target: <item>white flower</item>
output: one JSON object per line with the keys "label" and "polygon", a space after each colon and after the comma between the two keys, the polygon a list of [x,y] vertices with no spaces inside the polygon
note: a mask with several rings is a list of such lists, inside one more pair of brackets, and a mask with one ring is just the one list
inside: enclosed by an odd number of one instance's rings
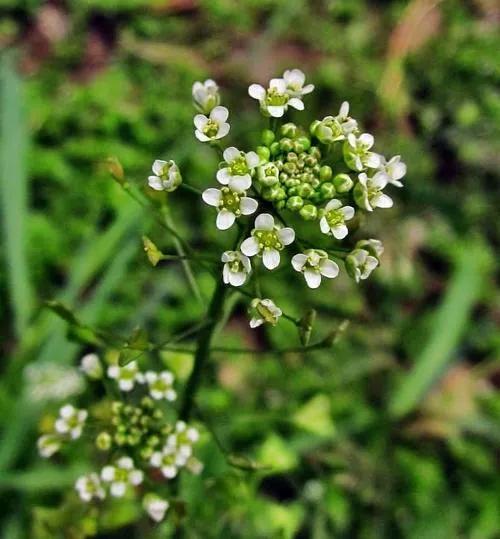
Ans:
{"label": "white flower", "polygon": [[217,208],[218,212],[216,223],[217,228],[221,230],[225,230],[231,227],[234,223],[237,217],[244,215],[251,215],[256,211],[258,204],[256,200],[250,197],[246,197],[244,191],[243,193],[235,191],[228,187],[223,187],[221,190],[213,188],[206,189],[202,194],[204,202]]}
{"label": "white flower", "polygon": [[254,84],[250,85],[248,92],[251,97],[259,101],[261,110],[264,115],[274,117],[282,117],[288,108],[290,106],[298,110],[304,110],[304,103],[297,97],[291,97],[287,90],[287,85],[284,79],[276,79],[271,80],[267,90],[262,86],[258,84]]}
{"label": "white flower", "polygon": [[363,249],[369,253],[369,254],[378,259],[380,258],[384,251],[384,248],[382,243],[380,240],[371,238],[372,239],[368,239],[360,240],[356,243],[355,248],[358,249]]}
{"label": "white flower", "polygon": [[275,225],[273,216],[266,213],[258,216],[255,221],[255,227],[252,231],[251,236],[243,241],[241,248],[242,253],[250,257],[258,254],[262,256],[264,265],[267,269],[271,270],[277,267],[280,262],[280,251],[287,245],[291,244],[295,238],[295,233],[293,229],[288,227],[282,228]]}
{"label": "white flower", "polygon": [[81,358],[80,365],[80,370],[90,378],[96,380],[102,378],[103,374],[103,369],[101,363],[97,354],[91,353],[85,355]]}
{"label": "white flower", "polygon": [[167,161],[159,160],[155,160],[152,167],[152,171],[155,174],[148,177],[148,183],[151,188],[158,191],[162,191],[173,192],[182,182],[182,177],[178,167],[175,162],[171,160]]}
{"label": "white flower", "polygon": [[331,234],[337,239],[342,239],[346,237],[348,233],[348,229],[344,222],[354,218],[355,210],[350,206],[342,206],[342,202],[337,199],[333,199],[328,202],[325,208],[323,217],[320,220],[320,229],[325,234]]}
{"label": "white flower", "polygon": [[244,284],[251,271],[251,264],[249,258],[238,251],[225,251],[222,255],[221,259],[224,263],[223,272],[223,280],[225,284],[229,284],[233,286],[240,286]]}
{"label": "white flower", "polygon": [[285,82],[287,92],[290,96],[299,98],[307,94],[311,93],[314,89],[314,84],[308,84],[304,86],[305,80],[305,74],[301,70],[297,69],[293,69],[291,70],[286,70],[283,75],[283,78]]}
{"label": "white flower", "polygon": [[388,176],[383,172],[378,172],[372,177],[368,177],[366,173],[362,173],[358,175],[358,182],[354,188],[353,195],[358,206],[368,211],[373,211],[376,207],[385,208],[389,208],[393,206],[393,200],[387,195],[382,192],[388,181]]}
{"label": "white flower", "polygon": [[281,308],[280,310],[271,299],[267,298],[264,299],[254,298],[251,303],[252,317],[250,321],[250,327],[255,328],[265,323],[268,323],[275,326],[282,314]]}
{"label": "white flower", "polygon": [[113,497],[123,497],[127,489],[128,485],[136,486],[142,483],[144,475],[142,471],[135,468],[133,460],[129,457],[121,457],[116,462],[115,466],[107,465],[101,471],[101,479],[105,482],[110,484],[110,492]]}
{"label": "white flower", "polygon": [[209,117],[202,114],[199,114],[194,117],[194,124],[196,128],[195,133],[196,138],[202,142],[207,142],[223,138],[229,133],[230,127],[226,120],[228,119],[229,112],[227,108],[222,106],[217,106],[210,112]]}
{"label": "white flower", "polygon": [[178,453],[176,445],[165,445],[161,451],[155,451],[150,458],[150,463],[154,468],[159,468],[163,476],[168,479],[176,477],[179,468],[184,467],[190,455],[186,456]]}
{"label": "white flower", "polygon": [[338,141],[345,140],[348,135],[357,131],[358,128],[356,120],[355,120],[349,116],[349,104],[346,100],[341,106],[337,116],[327,116],[322,120],[314,123],[312,129],[313,134],[323,143],[328,144]]}
{"label": "white flower", "polygon": [[149,493],[144,496],[143,501],[143,506],[145,510],[152,519],[156,522],[161,522],[164,518],[165,514],[168,509],[170,505],[168,501],[162,498],[157,495],[152,493]]}
{"label": "white flower", "polygon": [[242,192],[248,189],[251,185],[251,175],[253,171],[258,165],[260,160],[256,152],[251,151],[246,153],[241,151],[234,147],[229,147],[223,151],[224,164],[223,168],[219,169],[217,173],[217,180],[223,185],[228,185],[233,191]]}
{"label": "white flower", "polygon": [[75,483],[75,489],[77,490],[80,497],[83,501],[88,502],[95,498],[101,500],[105,498],[105,493],[98,475],[95,473],[91,473],[87,475],[82,476],[77,479]]}
{"label": "white flower", "polygon": [[84,388],[84,380],[79,371],[73,367],[67,367],[53,363],[43,362],[28,365],[22,372],[26,379],[26,384],[25,388],[26,396],[30,401],[35,402],[49,400],[65,400],[81,392]]}
{"label": "white flower", "polygon": [[192,474],[197,475],[201,474],[203,470],[203,463],[194,457],[190,457],[186,463],[186,467]]}
{"label": "white flower", "polygon": [[405,176],[407,171],[407,168],[405,163],[401,161],[401,157],[399,155],[392,157],[388,162],[383,155],[380,155],[380,164],[378,170],[385,173],[388,177],[388,182],[398,187],[403,187],[402,181],[398,181]]}
{"label": "white flower", "polygon": [[136,382],[142,383],[143,377],[139,371],[138,366],[136,361],[132,361],[126,365],[121,367],[115,364],[108,367],[107,372],[108,377],[117,380],[119,388],[123,391],[131,391],[134,387]]}
{"label": "white flower", "polygon": [[374,138],[371,134],[365,133],[361,134],[358,138],[354,133],[349,133],[345,142],[343,150],[345,162],[352,170],[361,171],[367,168],[377,168],[380,163],[380,158],[379,154],[369,151],[374,143]]}
{"label": "white flower", "polygon": [[192,90],[192,94],[195,105],[202,113],[209,114],[213,108],[220,104],[219,88],[215,81],[208,79],[202,83],[198,81],[193,84]]}
{"label": "white flower", "polygon": [[52,434],[45,434],[40,437],[37,441],[37,445],[39,452],[40,456],[44,458],[49,458],[57,452],[58,452],[61,446],[61,439],[59,436]]}
{"label": "white flower", "polygon": [[175,450],[177,462],[177,466],[185,466],[187,462],[192,456],[193,450],[193,446],[199,439],[199,433],[197,429],[193,427],[189,427],[184,421],[177,421],[176,424],[174,433],[170,434],[167,438],[165,448],[169,448]]}
{"label": "white flower", "polygon": [[177,397],[177,392],[173,389],[174,377],[172,373],[168,371],[163,371],[159,373],[151,371],[147,371],[144,376],[149,388],[149,392],[152,398],[156,400],[165,399],[169,401],[174,401]]}
{"label": "white flower", "polygon": [[327,278],[335,278],[339,272],[339,266],[333,261],[328,259],[328,255],[325,251],[316,249],[305,250],[305,253],[296,254],[292,259],[292,265],[295,270],[303,273],[307,284],[311,288],[318,288],[321,283],[321,277],[323,276]]}
{"label": "white flower", "polygon": [[379,262],[377,258],[369,254],[369,252],[364,249],[355,249],[346,257],[345,262],[346,269],[348,273],[356,282],[367,279],[373,270],[378,266]]}
{"label": "white flower", "polygon": [[66,404],[59,411],[59,417],[55,422],[55,429],[58,433],[68,435],[71,439],[75,439],[79,438],[82,432],[83,426],[88,415],[88,411],[81,409],[77,409],[70,404]]}

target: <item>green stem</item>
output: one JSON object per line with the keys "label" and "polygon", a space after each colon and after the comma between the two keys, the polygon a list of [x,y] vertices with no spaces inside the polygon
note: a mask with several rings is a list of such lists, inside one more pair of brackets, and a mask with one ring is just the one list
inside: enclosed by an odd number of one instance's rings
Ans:
{"label": "green stem", "polygon": [[195,352],[193,369],[186,385],[180,413],[180,418],[187,421],[192,413],[195,397],[201,381],[204,368],[210,357],[210,349],[213,337],[221,319],[223,318],[224,305],[227,289],[222,280],[219,280],[214,291],[206,316],[209,322],[199,333]]}

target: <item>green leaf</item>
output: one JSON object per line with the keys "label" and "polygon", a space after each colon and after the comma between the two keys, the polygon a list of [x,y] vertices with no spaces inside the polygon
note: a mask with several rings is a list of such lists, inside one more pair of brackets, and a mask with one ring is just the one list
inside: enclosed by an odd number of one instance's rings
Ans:
{"label": "green leaf", "polygon": [[469,241],[461,244],[455,256],[455,269],[448,286],[444,297],[435,314],[433,329],[426,343],[423,344],[422,351],[416,359],[413,369],[402,379],[389,404],[389,409],[392,416],[398,418],[410,412],[418,405],[422,398],[443,373],[449,363],[453,358],[453,352],[459,343],[460,339],[467,327],[471,312],[481,293],[483,283],[489,271],[490,265],[490,254],[486,246],[481,241]]}
{"label": "green leaf", "polygon": [[23,92],[22,83],[15,70],[14,55],[10,52],[2,55],[0,62],[0,177],[1,213],[3,217],[3,227],[5,258],[6,259],[10,301],[13,312],[16,335],[21,338],[26,327],[33,308],[33,296],[26,255],[26,220],[28,213],[27,195],[28,191],[28,180],[26,170],[26,154],[28,139],[23,109]]}

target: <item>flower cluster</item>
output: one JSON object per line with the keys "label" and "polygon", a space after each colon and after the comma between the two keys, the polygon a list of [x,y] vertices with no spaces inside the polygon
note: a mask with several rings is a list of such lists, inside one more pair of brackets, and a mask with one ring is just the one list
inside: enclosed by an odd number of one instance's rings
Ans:
{"label": "flower cluster", "polygon": [[[267,85],[250,84],[248,94],[258,101],[262,114],[270,120],[270,126],[262,131],[260,145],[248,152],[233,146],[222,146],[222,141],[230,131],[228,108],[221,106],[219,86],[211,79],[193,84],[193,100],[200,113],[194,117],[195,135],[198,140],[209,143],[220,151],[221,161],[215,177],[220,186],[206,188],[202,194],[203,201],[216,209],[216,227],[223,232],[237,223],[241,233],[237,245],[221,254],[223,283],[238,288],[248,283],[260,262],[268,270],[275,270],[281,263],[284,249],[297,246],[290,258],[293,269],[304,276],[307,286],[314,289],[320,286],[323,278],[333,279],[341,272],[337,261],[342,261],[348,274],[357,282],[366,279],[379,263],[382,249],[380,242],[374,247],[375,240],[361,240],[351,243],[351,237],[358,233],[363,213],[370,213],[379,208],[391,208],[394,202],[385,189],[390,185],[401,187],[406,168],[399,155],[388,159],[374,150],[375,141],[373,135],[362,131],[359,122],[351,116],[348,101],[341,104],[338,113],[314,121],[306,127],[281,119],[292,109],[304,111],[304,97],[314,90],[314,85],[306,84],[305,75],[298,69],[284,71],[281,78],[271,79]],[[252,311],[251,327],[256,327],[266,322],[274,325],[281,314],[271,298],[263,299],[256,288]],[[308,231],[303,234],[300,220],[313,223],[318,233],[329,238],[311,243]],[[253,228],[247,218],[256,213]]]}
{"label": "flower cluster", "polygon": [[108,496],[113,498],[132,497],[142,493],[147,482],[148,490],[143,496],[142,504],[148,515],[155,521],[162,521],[170,503],[154,489],[160,490],[165,481],[176,476],[182,467],[197,475],[202,469],[202,464],[194,455],[193,448],[199,439],[199,431],[193,426],[181,421],[172,421],[172,411],[163,404],[177,399],[174,376],[168,371],[142,371],[135,360],[123,366],[113,363],[105,368],[97,354],[88,354],[82,358],[80,368],[91,381],[116,384],[116,388],[127,395],[127,399],[106,400],[100,405],[88,410],[79,409],[68,403],[61,407],[50,431],[46,431],[37,441],[41,457],[49,458],[59,451],[64,444],[81,438],[87,423],[93,425],[88,431],[96,451],[107,456],[106,463],[98,469],[76,479],[75,488],[82,502],[104,501]]}

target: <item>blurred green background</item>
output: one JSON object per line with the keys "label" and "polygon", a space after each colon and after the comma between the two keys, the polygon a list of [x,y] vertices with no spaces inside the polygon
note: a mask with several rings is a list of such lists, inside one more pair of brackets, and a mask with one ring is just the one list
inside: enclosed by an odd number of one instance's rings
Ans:
{"label": "blurred green background", "polygon": [[[237,0],[0,0],[0,132],[1,243],[0,260],[1,341],[0,418],[0,534],[7,539],[82,537],[80,515],[59,509],[77,474],[90,466],[87,454],[74,453],[55,463],[40,462],[35,445],[42,410],[59,405],[70,382],[70,367],[92,348],[67,338],[65,324],[43,307],[43,300],[58,299],[73,308],[83,322],[127,334],[140,325],[158,341],[197,322],[205,310],[193,297],[178,263],[152,268],[143,254],[140,235],[146,233],[162,248],[171,249],[171,238],[111,180],[101,162],[111,154],[120,158],[130,181],[143,186],[154,158],[175,158],[188,182],[202,189],[212,183],[218,158],[193,139],[191,89],[193,81],[216,78],[231,114],[233,139],[240,147],[255,145],[263,124],[254,101],[246,95],[249,83],[264,82],[288,68],[300,67],[317,86],[298,122],[337,112],[342,100],[350,101],[352,114],[376,137],[377,149],[387,155],[401,154],[408,167],[404,190],[393,190],[395,208],[374,213],[366,230],[385,244],[381,268],[359,287],[343,275],[315,293],[279,277],[265,279],[264,288],[283,309],[299,316],[307,305],[318,309],[317,337],[349,318],[351,324],[332,350],[290,355],[216,355],[199,403],[227,451],[268,467],[254,472],[235,469],[213,441],[199,449],[206,468],[201,477],[183,479],[180,494],[186,502],[185,538],[348,538],[483,539],[500,537],[500,478],[498,471],[500,440],[500,303],[497,255],[500,242],[500,4],[495,0]],[[177,191],[171,199],[173,217],[179,231],[198,248],[227,245],[227,237],[216,232],[212,214],[188,192]],[[238,304],[218,343],[262,349],[297,342],[296,332],[285,323],[269,331],[250,331],[244,306]],[[101,537],[175,537],[171,521],[153,530],[136,521],[134,512],[123,506],[109,513]],[[195,273],[205,295],[214,286],[210,274]],[[181,365],[183,358],[166,354],[164,361]]]}

